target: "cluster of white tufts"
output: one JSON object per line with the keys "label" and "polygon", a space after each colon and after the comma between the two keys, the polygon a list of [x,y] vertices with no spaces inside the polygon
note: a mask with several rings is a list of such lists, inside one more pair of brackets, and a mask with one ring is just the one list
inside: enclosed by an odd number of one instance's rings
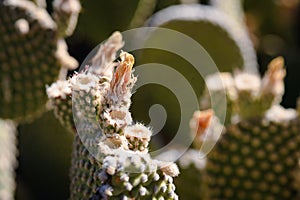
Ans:
{"label": "cluster of white tufts", "polygon": [[[207,76],[206,80],[207,90],[208,91],[206,97],[202,102],[203,108],[206,109],[210,107],[210,96],[214,96],[218,95],[219,98],[227,97],[227,114],[236,119],[255,117],[264,114],[271,106],[280,103],[284,90],[284,78],[286,73],[284,67],[284,61],[282,57],[277,57],[271,61],[265,74],[262,79],[258,74],[253,74],[245,72],[236,72],[233,76],[229,73],[219,73]],[[233,119],[229,119],[230,122]]]}
{"label": "cluster of white tufts", "polygon": [[278,57],[273,60],[269,63],[268,69],[262,80],[259,75],[245,72],[236,72],[234,76],[229,73],[225,72],[223,73],[219,73],[207,76],[206,80],[206,84],[209,91],[216,91],[223,90],[227,92],[231,98],[237,97],[238,93],[250,93],[253,98],[257,98],[264,95],[270,94],[274,96],[274,98],[279,96],[280,98],[283,94],[284,90],[284,84],[283,80],[285,76],[284,61],[282,57]]}

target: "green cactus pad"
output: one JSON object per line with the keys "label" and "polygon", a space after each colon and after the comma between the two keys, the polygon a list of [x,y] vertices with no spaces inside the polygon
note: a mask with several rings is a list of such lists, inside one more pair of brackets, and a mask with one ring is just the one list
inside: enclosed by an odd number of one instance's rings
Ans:
{"label": "green cactus pad", "polygon": [[45,9],[37,7],[33,2],[22,0],[5,0],[1,1],[0,12],[0,68],[2,72],[0,76],[0,103],[2,106],[0,113],[0,118],[9,118],[21,122],[30,120],[44,111],[47,98],[45,91],[45,85],[53,82],[58,76],[62,63],[63,59],[67,56],[67,52],[58,52],[58,41],[56,25]]}
{"label": "green cactus pad", "polygon": [[299,119],[283,122],[268,122],[264,119],[260,118],[255,119],[242,121],[239,123],[228,126],[226,131],[213,150],[208,156],[207,171],[207,175],[209,186],[211,199],[299,199],[298,189],[295,184],[295,174],[299,172],[299,166],[298,161],[300,153],[299,151],[300,137],[299,133],[300,127]]}
{"label": "green cactus pad", "polygon": [[[196,5],[175,5],[162,10],[152,16],[147,23],[148,26],[157,26],[178,31],[187,35],[199,42],[210,55],[221,71],[231,71],[235,68],[243,68],[248,71],[256,72],[256,57],[253,45],[245,29],[243,29],[231,18],[224,13],[210,6]],[[158,59],[162,57],[156,56]]]}

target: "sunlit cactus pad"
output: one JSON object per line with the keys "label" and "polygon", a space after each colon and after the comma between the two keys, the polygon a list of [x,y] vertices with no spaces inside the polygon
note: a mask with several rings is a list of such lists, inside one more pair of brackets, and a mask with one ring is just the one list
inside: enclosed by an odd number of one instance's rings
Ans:
{"label": "sunlit cactus pad", "polygon": [[[31,1],[19,0],[5,0],[0,2],[0,67],[1,71],[0,80],[0,102],[2,106],[0,110],[0,117],[13,119],[19,121],[29,120],[44,110],[45,105],[47,98],[45,91],[45,85],[50,83],[57,79],[61,66],[68,62],[76,68],[76,61],[68,56],[65,45],[63,41],[58,42],[57,27],[55,23],[45,9],[38,7]],[[62,63],[64,58],[68,59]]]}

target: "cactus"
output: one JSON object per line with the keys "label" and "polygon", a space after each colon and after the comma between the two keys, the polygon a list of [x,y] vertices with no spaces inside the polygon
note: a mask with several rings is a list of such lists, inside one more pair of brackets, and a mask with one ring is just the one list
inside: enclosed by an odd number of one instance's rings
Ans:
{"label": "cactus", "polygon": [[0,120],[0,149],[1,147],[0,156],[0,199],[3,200],[13,200],[14,198],[14,194],[15,186],[14,177],[15,175],[14,170],[16,166],[17,162],[17,160],[15,156],[17,152],[16,144],[16,127],[14,122],[7,120]]}
{"label": "cactus", "polygon": [[[45,105],[47,101],[47,96],[44,90],[46,85],[59,78],[66,76],[67,69],[77,68],[77,61],[68,54],[67,50],[67,46],[63,38],[70,35],[75,27],[80,5],[77,0],[63,1],[58,0],[54,1],[54,10],[53,14],[56,21],[53,20],[46,10],[46,3],[42,0],[33,1],[21,0],[2,0],[0,4],[0,68],[2,72],[0,76],[0,102],[2,106],[0,110],[0,118],[13,120],[14,122],[1,121],[0,125],[1,133],[1,147],[5,149],[0,157],[1,161],[0,174],[0,199],[8,200],[14,198],[14,169],[16,161],[16,149],[15,134],[17,124],[31,121],[42,114],[46,110]],[[64,17],[64,19],[57,18],[58,15]],[[65,16],[69,13],[69,18]],[[61,22],[65,22],[63,27]],[[75,3],[77,6],[73,7]]]}
{"label": "cactus", "polygon": [[[148,152],[148,145],[152,134],[150,129],[139,123],[133,123],[129,109],[131,102],[131,89],[136,80],[132,73],[132,68],[134,63],[134,59],[132,55],[125,52],[120,53],[121,62],[115,63],[116,53],[123,45],[121,34],[116,32],[101,46],[96,54],[91,60],[91,66],[83,72],[73,76],[73,77],[65,82],[58,82],[51,85],[47,90],[51,105],[60,121],[64,124],[69,124],[68,127],[76,127],[78,133],[75,137],[74,148],[71,171],[71,199],[139,199],[178,199],[173,182],[173,177],[179,174],[177,166],[173,163],[153,160]],[[71,109],[67,99],[72,95],[72,99],[74,119],[75,124],[71,124],[69,115]],[[68,108],[63,110],[59,111],[62,107]],[[115,73],[113,70],[116,65]]]}
{"label": "cactus", "polygon": [[72,106],[72,96],[71,98],[72,93],[69,82],[65,80],[58,80],[49,87],[47,87],[47,92],[49,99],[47,106],[49,109],[53,109],[55,117],[58,119],[62,126],[71,132],[75,131],[75,127],[73,119]]}
{"label": "cactus", "polygon": [[[18,122],[25,122],[33,119],[45,110],[45,104],[47,100],[47,96],[44,91],[45,85],[51,83],[58,78],[59,74],[62,77],[66,75],[67,69],[77,68],[77,61],[68,55],[66,44],[62,37],[71,34],[80,8],[79,2],[72,0],[64,1],[58,0],[54,1],[54,10],[53,14],[56,21],[53,20],[47,12],[45,8],[39,7],[30,1],[24,0],[5,0],[0,2],[0,24],[1,22],[0,34],[1,45],[0,52],[0,63],[2,72],[0,76],[0,102],[3,106],[0,112],[0,118],[8,118]],[[70,22],[70,27],[66,27],[66,21]],[[56,17],[61,16],[63,19]],[[77,5],[72,7],[75,3]]]}
{"label": "cactus", "polygon": [[[181,5],[171,6],[156,13],[149,19],[146,25],[151,26],[157,26],[167,28],[181,32],[189,36],[199,42],[211,56],[214,61],[221,71],[231,71],[235,68],[244,68],[250,72],[257,72],[256,54],[247,32],[244,27],[240,27],[239,23],[222,11],[212,6],[196,5],[191,4],[189,5]],[[226,51],[222,48],[215,48],[219,46],[225,47]],[[154,55],[155,59],[160,57]]]}
{"label": "cactus", "polygon": [[137,8],[131,21],[129,27],[131,28],[135,28],[143,25],[148,17],[150,17],[154,10],[157,3],[157,0],[142,0],[144,1],[139,1]]}
{"label": "cactus", "polygon": [[283,81],[285,74],[284,66],[282,57],[278,57],[271,62],[266,73],[261,82],[259,77],[255,78],[251,75],[245,74],[239,74],[235,76],[236,97],[232,100],[234,105],[233,110],[239,118],[236,123],[227,124],[226,130],[216,146],[208,156],[207,169],[208,184],[210,189],[210,194],[212,199],[218,198],[225,199],[295,199],[299,198],[297,182],[295,178],[299,168],[298,161],[300,154],[298,147],[300,140],[299,130],[300,126],[298,115],[296,111],[292,109],[284,109],[278,104],[281,100],[284,88]]}
{"label": "cactus", "polygon": [[[283,80],[285,74],[283,58],[279,57],[271,61],[267,71],[262,79],[256,75],[245,73],[237,73],[233,78],[228,74],[223,74],[221,80],[227,92],[227,97],[230,102],[230,114],[227,118],[228,124],[225,125],[221,136],[218,142],[216,137],[212,137],[216,126],[221,126],[217,121],[213,120],[215,118],[212,110],[196,112],[191,121],[191,131],[195,137],[194,146],[198,149],[203,143],[210,140],[217,142],[216,145],[204,160],[207,164],[198,172],[201,173],[201,179],[198,188],[205,187],[205,192],[202,194],[201,199],[299,199],[299,193],[298,178],[299,168],[298,160],[300,155],[299,148],[300,137],[299,133],[300,127],[299,118],[296,110],[292,109],[284,109],[279,104],[284,91]],[[212,91],[212,95],[216,94],[220,85],[215,78],[215,85],[210,85],[213,81],[213,77],[209,77],[208,86]],[[194,160],[201,158],[194,156]],[[180,180],[188,183],[187,180]]]}
{"label": "cactus", "polygon": [[295,178],[299,172],[299,150],[298,148],[300,140],[299,129],[299,121],[293,109],[292,112],[279,107],[274,107],[269,113],[270,118],[258,117],[251,119],[243,120],[236,124],[228,125],[224,134],[213,150],[208,156],[207,171],[207,176],[211,199],[299,199],[299,187]]}
{"label": "cactus", "polygon": [[[237,68],[256,73],[256,56],[254,48],[245,28],[240,28],[237,22],[225,13],[214,7],[197,4],[182,4],[168,7],[159,11],[149,18],[145,25],[151,27],[157,27],[170,29],[184,34],[188,36],[204,48],[221,72],[230,72]],[[172,67],[187,79],[195,92],[198,98],[202,96],[205,89],[204,79],[200,74],[196,72],[197,66],[194,66],[185,59],[168,50],[154,49],[143,49],[137,58],[137,64],[154,63],[158,63]],[[150,85],[142,89],[145,91],[142,95],[138,91],[134,97],[138,103],[142,99],[147,99],[148,108],[153,104],[159,104],[163,105],[169,117],[165,126],[165,130],[177,129],[179,110],[177,100],[173,97],[169,97],[169,92],[158,86]],[[142,120],[146,121],[149,120],[148,114],[139,112],[144,105],[134,104],[132,112]],[[159,44],[168,45],[164,40],[160,40],[162,35],[154,30],[147,41],[151,44],[152,41],[160,41]],[[161,141],[169,141],[174,137],[173,132],[163,131],[167,133],[157,135]],[[177,82],[170,76],[166,76],[166,80],[170,81],[175,88],[182,88],[182,84]],[[206,60],[207,56],[199,55],[199,60]],[[185,131],[188,132],[188,126]]]}
{"label": "cactus", "polygon": [[198,199],[196,200],[204,199],[207,195],[207,190],[204,178],[206,162],[207,162],[205,158],[200,160],[201,154],[198,150],[194,149],[189,149],[187,150],[176,147],[165,152],[157,156],[156,159],[166,160],[167,159],[171,159],[175,160],[178,158],[177,162],[180,172],[180,176],[175,179],[174,181],[178,195],[179,195],[180,199]]}
{"label": "cactus", "polygon": [[[203,133],[205,132],[208,136],[206,139],[206,144],[211,141],[212,142],[216,139],[218,135],[214,133],[219,133],[223,126],[219,123],[218,119],[214,117],[214,113],[211,109],[206,111],[196,111],[193,116],[190,122],[190,125],[192,136],[193,139],[194,137],[193,148],[187,149],[181,149],[177,147],[163,153],[156,157],[158,159],[164,160],[172,158],[176,158],[180,157],[177,162],[181,175],[174,180],[180,199],[209,199],[208,187],[207,183],[208,183],[206,172],[207,173],[206,169],[208,160],[204,152],[198,150],[202,147],[203,141]],[[211,124],[215,126],[209,125]]]}

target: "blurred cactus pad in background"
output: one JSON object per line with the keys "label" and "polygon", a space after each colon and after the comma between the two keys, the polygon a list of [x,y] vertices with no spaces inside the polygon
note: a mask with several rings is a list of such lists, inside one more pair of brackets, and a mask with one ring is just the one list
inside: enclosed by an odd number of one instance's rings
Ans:
{"label": "blurred cactus pad in background", "polygon": [[32,119],[38,114],[45,110],[45,106],[47,98],[44,91],[45,85],[49,84],[58,78],[61,68],[72,69],[77,68],[77,61],[68,55],[67,48],[63,37],[72,33],[74,29],[77,19],[64,19],[63,17],[68,18],[66,12],[74,12],[78,15],[80,8],[79,2],[75,11],[62,10],[69,5],[60,5],[69,2],[55,1],[53,5],[53,10],[54,19],[48,14],[45,8],[40,7],[29,1],[22,1],[8,0],[6,1],[1,1],[1,47],[0,52],[1,72],[1,104],[3,107],[0,111],[0,117],[16,120],[20,122]]}
{"label": "blurred cactus pad in background", "polygon": [[[295,0],[111,0],[0,0],[0,196],[0,200],[70,199],[75,200],[124,199],[299,199],[300,178],[299,155],[299,109],[296,104],[299,93],[300,2]],[[212,58],[221,73],[201,77],[186,59],[167,51],[156,49],[145,49],[120,53],[124,44],[120,32],[133,28],[152,26],[171,29],[183,33],[199,43]],[[133,87],[139,77],[148,75],[135,73],[133,68],[146,63],[157,63],[169,66],[177,71],[187,79],[198,99],[200,110],[187,116],[182,116],[179,101],[169,88],[153,84],[146,85],[135,91]],[[175,160],[182,152],[182,146],[172,146],[165,152],[155,157],[150,153],[169,143],[175,136],[182,117],[192,120],[181,132],[194,143],[179,159]],[[156,134],[156,127],[148,127],[152,120],[149,110],[153,104],[160,104],[164,107],[167,118],[161,130]],[[217,99],[222,97],[223,88],[226,93],[226,116],[224,124],[216,115],[222,108],[217,106],[212,110],[211,97]],[[99,49],[82,72],[78,67],[94,47],[100,43]],[[154,41],[161,36],[154,32],[147,41]],[[174,83],[174,87],[180,87],[180,83],[169,76],[168,81]],[[207,144],[216,144],[209,154],[205,148]]]}

